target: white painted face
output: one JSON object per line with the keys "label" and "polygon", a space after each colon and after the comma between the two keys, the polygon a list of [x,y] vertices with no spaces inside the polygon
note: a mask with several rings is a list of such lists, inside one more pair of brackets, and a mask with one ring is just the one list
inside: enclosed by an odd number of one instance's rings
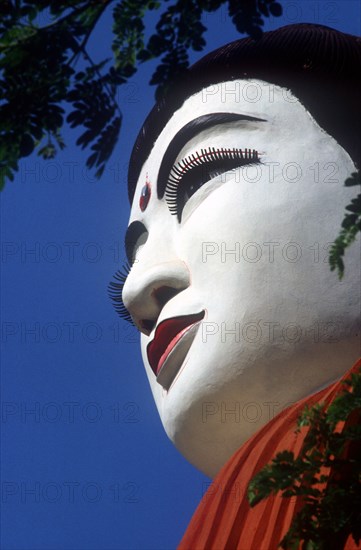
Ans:
{"label": "white painted face", "polygon": [[[242,443],[283,408],[335,379],[352,366],[359,352],[359,340],[356,334],[357,320],[360,311],[358,245],[353,245],[346,257],[346,274],[342,283],[328,265],[329,244],[337,237],[347,204],[355,194],[355,188],[345,188],[343,182],[356,169],[348,153],[330,136],[322,130],[301,103],[286,89],[258,80],[239,80],[210,87],[190,97],[172,117],[158,138],[141,171],[131,211],[131,227],[128,242],[137,237],[134,249],[135,261],[123,290],[123,301],[142,332],[141,343],[143,359],[159,414],[167,434],[186,458],[209,476],[213,476]],[[147,180],[150,186],[150,197],[146,208],[140,209],[140,194]],[[166,194],[157,197],[157,184]]]}

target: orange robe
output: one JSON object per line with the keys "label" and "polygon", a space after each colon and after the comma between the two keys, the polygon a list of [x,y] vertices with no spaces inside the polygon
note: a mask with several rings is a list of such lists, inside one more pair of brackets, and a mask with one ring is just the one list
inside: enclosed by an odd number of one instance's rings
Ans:
{"label": "orange robe", "polygon": [[[360,359],[349,372],[341,380],[288,408],[280,413],[253,436],[231,457],[216,477],[198,507],[180,543],[178,550],[277,550],[281,540],[287,532],[294,516],[300,509],[301,501],[299,497],[283,498],[280,492],[263,500],[252,509],[248,503],[247,490],[249,482],[278,452],[286,450],[293,451],[296,457],[299,452],[308,429],[304,427],[299,433],[295,433],[298,416],[306,405],[312,406],[319,402],[329,405],[345,386],[342,382],[353,372],[357,372],[361,365]],[[344,546],[344,550],[353,550],[361,547],[350,536]]]}

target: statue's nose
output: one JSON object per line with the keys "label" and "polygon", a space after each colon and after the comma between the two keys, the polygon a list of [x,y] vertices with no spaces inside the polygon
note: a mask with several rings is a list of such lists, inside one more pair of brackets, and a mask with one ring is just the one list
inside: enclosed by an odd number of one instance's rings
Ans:
{"label": "statue's nose", "polygon": [[129,274],[123,289],[122,299],[134,322],[142,333],[149,335],[156,323],[160,313],[166,303],[179,293],[186,289],[190,283],[189,272],[184,262],[177,259],[161,262],[151,266],[146,266],[142,267],[142,261],[136,262]]}

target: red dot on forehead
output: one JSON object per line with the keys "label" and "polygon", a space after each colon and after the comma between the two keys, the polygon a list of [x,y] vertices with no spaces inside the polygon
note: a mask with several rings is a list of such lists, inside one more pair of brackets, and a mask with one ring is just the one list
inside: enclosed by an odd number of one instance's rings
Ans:
{"label": "red dot on forehead", "polygon": [[142,212],[146,209],[150,199],[151,193],[151,186],[149,181],[148,180],[148,176],[147,174],[145,184],[142,189],[141,192],[139,201],[139,205]]}

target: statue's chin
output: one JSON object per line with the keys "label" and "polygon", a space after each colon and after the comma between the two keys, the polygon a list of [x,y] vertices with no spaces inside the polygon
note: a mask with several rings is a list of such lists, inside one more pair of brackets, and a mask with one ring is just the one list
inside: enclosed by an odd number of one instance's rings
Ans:
{"label": "statue's chin", "polygon": [[[163,410],[162,422],[168,435],[176,447],[186,459],[207,476],[214,478],[230,457],[251,437],[263,426],[269,422],[284,409],[317,392],[338,379],[351,368],[360,355],[360,340],[358,334],[352,337],[335,343],[321,343],[288,357],[283,363],[278,357],[277,363],[265,359],[252,369],[244,369],[233,382],[220,388],[207,388],[207,393],[201,394],[181,410],[174,410],[168,415]],[[268,376],[271,369],[273,376]]]}

